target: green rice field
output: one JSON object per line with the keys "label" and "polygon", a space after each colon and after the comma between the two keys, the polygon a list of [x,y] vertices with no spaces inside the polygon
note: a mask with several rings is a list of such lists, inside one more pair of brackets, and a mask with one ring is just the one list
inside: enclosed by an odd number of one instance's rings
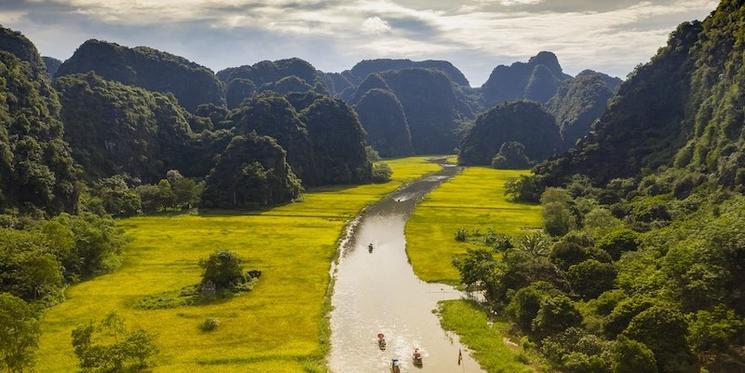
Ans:
{"label": "green rice field", "polygon": [[455,232],[460,228],[465,228],[471,238],[479,234],[473,234],[474,230],[483,233],[490,229],[496,232],[514,236],[531,229],[541,228],[541,206],[509,202],[504,195],[504,184],[510,178],[526,174],[530,171],[498,170],[480,167],[465,168],[463,173],[446,182],[426,197],[416,208],[406,227],[407,252],[417,275],[423,280],[433,282],[457,283],[459,279],[458,271],[452,264],[452,258],[456,255],[465,253],[474,242],[459,242],[455,240]]}
{"label": "green rice field", "polygon": [[[439,165],[427,162],[425,156],[388,161],[394,171],[393,181],[383,184],[318,189],[305,193],[302,201],[260,212],[205,213],[189,215],[136,217],[119,221],[133,240],[123,252],[124,265],[116,271],[68,288],[64,302],[48,310],[42,321],[42,334],[36,372],[66,372],[75,370],[77,363],[71,345],[70,332],[79,324],[102,317],[115,309],[130,327],[141,327],[157,335],[156,343],[160,350],[155,362],[155,371],[224,372],[275,372],[324,371],[328,342],[328,312],[329,268],[336,254],[336,244],[346,222],[367,205],[378,200],[404,183],[440,169]],[[229,249],[239,254],[245,261],[245,269],[258,269],[264,273],[252,292],[221,303],[154,310],[139,310],[133,305],[146,296],[179,289],[199,282],[201,271],[198,261],[218,249]],[[208,317],[218,318],[220,326],[212,332],[202,332],[198,326]]]}

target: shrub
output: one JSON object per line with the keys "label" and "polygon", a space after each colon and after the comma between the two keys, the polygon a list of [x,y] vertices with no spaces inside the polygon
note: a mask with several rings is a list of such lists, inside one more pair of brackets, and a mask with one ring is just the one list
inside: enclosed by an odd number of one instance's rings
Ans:
{"label": "shrub", "polygon": [[138,194],[140,196],[142,209],[144,213],[152,213],[157,212],[163,209],[164,207],[160,197],[160,189],[155,185],[140,185],[135,190]]}
{"label": "shrub", "polygon": [[616,269],[612,264],[602,263],[594,259],[590,259],[569,267],[567,274],[568,280],[573,290],[581,297],[586,300],[595,298],[604,292],[613,288],[616,276]]}
{"label": "shrub", "polygon": [[455,240],[461,242],[465,242],[467,239],[467,230],[464,228],[458,228],[455,233]]}
{"label": "shrub", "polygon": [[139,213],[141,209],[141,200],[139,194],[128,186],[124,176],[117,175],[109,178],[101,179],[95,184],[95,195],[101,199],[104,208],[107,213],[117,217],[126,217],[133,216]]}
{"label": "shrub", "polygon": [[390,181],[393,174],[392,170],[388,164],[383,162],[378,162],[373,165],[372,178],[373,182],[378,183],[384,183]]}
{"label": "shrub", "polygon": [[201,331],[207,332],[214,331],[220,325],[220,321],[218,319],[214,318],[207,318],[199,326]]}
{"label": "shrub", "polygon": [[609,314],[604,323],[603,329],[607,337],[614,338],[626,329],[631,320],[637,315],[643,311],[655,305],[655,302],[651,299],[646,297],[636,296],[620,302]]}
{"label": "shrub", "polygon": [[690,350],[686,340],[688,326],[683,316],[680,312],[665,307],[653,306],[633,317],[623,335],[631,339],[636,340],[644,344],[654,353],[658,369],[663,372],[695,372],[695,359]]}
{"label": "shrub", "polygon": [[32,365],[34,357],[34,351],[37,346],[40,333],[37,319],[32,307],[21,299],[8,293],[0,293],[0,369],[6,370],[10,372],[21,372]]}
{"label": "shrub", "polygon": [[530,202],[534,203],[539,201],[545,187],[543,181],[537,176],[521,176],[518,178],[511,178],[506,181],[505,186],[505,194],[510,200],[520,202]]}
{"label": "shrub", "polygon": [[564,330],[568,328],[580,325],[582,321],[582,316],[572,300],[564,295],[554,295],[543,299],[539,310],[532,324],[532,328],[535,334],[539,336],[548,336]]}
{"label": "shrub", "polygon": [[28,301],[46,299],[52,301],[60,298],[63,284],[60,261],[53,253],[50,243],[42,233],[4,228],[0,230],[0,292],[7,292]]}
{"label": "shrub", "polygon": [[732,345],[742,343],[745,335],[745,322],[734,311],[723,306],[718,306],[712,310],[702,310],[698,311],[694,314],[689,315],[688,321],[689,325],[689,335],[688,339],[691,346],[696,351],[700,353],[712,351],[724,352]]}
{"label": "shrub", "polygon": [[609,233],[599,240],[597,247],[609,253],[614,260],[618,260],[623,253],[637,250],[639,246],[638,234],[636,232],[626,229],[619,229],[621,230],[616,230]]}
{"label": "shrub", "polygon": [[540,309],[543,298],[546,297],[546,292],[539,288],[536,284],[523,288],[517,291],[512,298],[507,308],[507,312],[515,321],[518,326],[525,332],[530,333],[532,329],[532,324]]}
{"label": "shrub", "polygon": [[657,373],[656,361],[654,355],[650,349],[642,343],[629,339],[624,336],[619,336],[612,349],[611,362],[612,373]]}

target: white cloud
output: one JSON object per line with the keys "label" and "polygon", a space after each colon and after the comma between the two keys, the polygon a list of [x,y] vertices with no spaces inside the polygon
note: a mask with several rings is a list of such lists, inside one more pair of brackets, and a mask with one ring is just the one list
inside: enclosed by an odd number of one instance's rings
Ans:
{"label": "white cloud", "polygon": [[373,34],[380,34],[385,33],[391,31],[391,26],[385,21],[377,16],[373,16],[375,17],[370,17],[366,18],[362,24],[362,31],[366,33]]}
{"label": "white cloud", "polygon": [[[0,0],[0,23],[19,28],[42,47],[60,49],[66,40],[61,34],[77,33],[75,39],[69,38],[69,44],[79,43],[78,36],[99,37],[98,30],[125,42],[131,39],[128,34],[142,30],[163,31],[181,51],[199,61],[200,52],[206,62],[217,58],[202,51],[207,35],[201,42],[198,32],[189,33],[164,31],[206,27],[222,37],[241,35],[234,43],[259,44],[259,49],[225,50],[225,54],[244,52],[246,63],[269,57],[261,54],[269,46],[289,57],[301,53],[317,66],[336,71],[350,67],[340,64],[365,58],[392,57],[447,59],[463,67],[467,75],[476,86],[485,80],[494,65],[525,59],[541,50],[553,50],[568,71],[575,73],[587,67],[623,76],[638,63],[647,61],[666,40],[668,35],[680,22],[703,17],[717,6],[716,0],[620,0],[615,7],[589,9],[596,3],[583,0],[562,2],[567,9],[557,10],[554,0],[467,0],[456,2],[427,0],[148,0],[126,1],[102,0],[35,0],[27,2],[25,7],[6,9]],[[318,52],[297,50],[305,42],[311,41]],[[35,11],[47,15],[47,21],[40,21]],[[262,38],[259,42],[246,39],[259,34]],[[77,45],[64,44],[71,53]]]}

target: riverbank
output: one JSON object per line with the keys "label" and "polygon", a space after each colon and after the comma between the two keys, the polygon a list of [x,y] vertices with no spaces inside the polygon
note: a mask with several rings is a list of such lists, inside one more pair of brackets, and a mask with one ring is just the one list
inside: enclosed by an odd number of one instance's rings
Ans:
{"label": "riverbank", "polygon": [[525,351],[517,340],[511,340],[507,337],[510,326],[508,321],[489,317],[479,305],[470,300],[450,300],[440,302],[438,313],[443,328],[459,335],[461,342],[472,350],[472,355],[485,371],[492,373],[505,372],[524,373],[542,371],[542,367],[535,361],[539,361],[534,353]]}
{"label": "riverbank", "polygon": [[[317,189],[304,194],[303,201],[261,212],[139,217],[119,221],[134,241],[123,252],[124,264],[119,270],[69,288],[66,301],[50,309],[42,320],[42,332],[36,370],[46,372],[74,371],[77,364],[70,341],[70,332],[76,326],[115,310],[130,326],[143,328],[157,335],[156,343],[161,351],[156,360],[154,371],[269,371],[274,372],[325,371],[327,344],[323,334],[327,303],[326,295],[330,279],[328,268],[335,255],[337,240],[346,222],[367,205],[383,197],[407,182],[440,169],[439,165],[427,162],[427,156],[388,161],[394,172],[392,182],[381,184]],[[221,248],[233,250],[245,259],[247,269],[260,269],[263,273],[261,280],[252,292],[223,303],[158,310],[140,310],[132,306],[142,297],[198,283],[201,270],[198,265],[200,259]],[[220,325],[214,332],[204,333],[197,326],[208,317],[220,319]]]}
{"label": "riverbank", "polygon": [[[495,170],[490,168],[472,167],[446,182],[426,197],[416,208],[406,226],[407,252],[417,276],[426,281],[456,284],[460,282],[459,273],[452,263],[453,257],[463,254],[470,248],[483,247],[484,235],[490,231],[511,236],[518,236],[528,230],[541,228],[541,211],[538,205],[515,203],[508,201],[504,195],[504,185],[509,178],[526,174],[530,171]],[[488,372],[529,372],[541,370],[539,359],[527,352],[517,342],[508,340],[509,323],[489,316],[483,308],[468,300],[448,300],[439,303],[438,314],[443,328],[457,334],[463,344],[473,351],[471,356]],[[458,229],[465,229],[465,241],[459,241],[454,238]]]}

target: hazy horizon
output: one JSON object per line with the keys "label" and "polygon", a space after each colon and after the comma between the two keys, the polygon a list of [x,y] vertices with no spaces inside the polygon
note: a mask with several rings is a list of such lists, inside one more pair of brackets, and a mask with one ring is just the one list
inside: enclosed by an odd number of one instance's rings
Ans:
{"label": "hazy horizon", "polygon": [[390,58],[449,60],[466,75],[472,86],[481,86],[496,65],[524,61],[542,50],[554,52],[567,73],[574,75],[586,68],[624,78],[637,64],[647,62],[666,41],[669,34],[681,22],[703,18],[716,8],[717,1],[702,0],[606,1],[578,0],[557,1],[539,0],[476,0],[459,2],[414,0],[293,1],[235,0],[141,0],[134,3],[100,0],[9,0],[0,4],[0,24],[22,32],[36,44],[41,54],[63,60],[70,57],[78,46],[88,39],[101,39],[132,47],[144,45],[182,56],[216,71],[229,67],[251,64],[260,61],[296,57],[306,60],[324,72],[342,72],[363,59]]}

